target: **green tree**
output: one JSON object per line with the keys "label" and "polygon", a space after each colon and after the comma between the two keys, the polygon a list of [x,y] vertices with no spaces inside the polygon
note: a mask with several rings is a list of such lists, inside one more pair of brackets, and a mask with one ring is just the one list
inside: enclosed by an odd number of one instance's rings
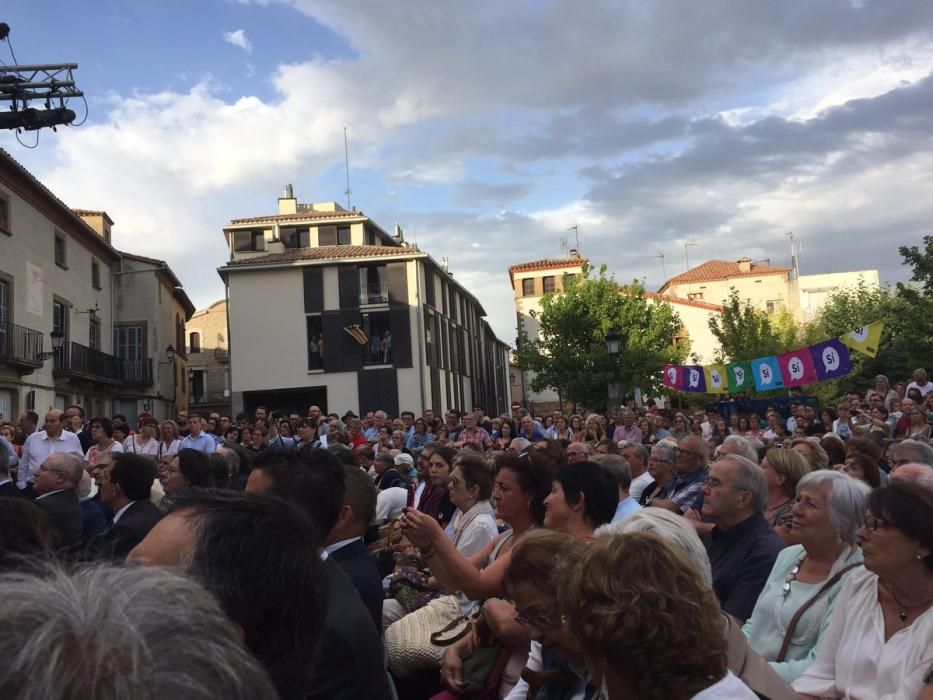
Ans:
{"label": "green tree", "polygon": [[[628,395],[636,386],[649,393],[660,390],[662,369],[665,362],[681,362],[686,357],[687,348],[672,341],[681,327],[681,321],[668,303],[649,303],[641,286],[636,282],[622,290],[613,277],[606,274],[606,266],[601,266],[597,277],[592,276],[593,268],[587,264],[579,277],[565,277],[565,289],[561,295],[544,295],[541,304],[541,313],[533,315],[540,323],[538,339],[520,333],[517,357],[519,368],[533,373],[530,383],[532,391],[557,390],[564,399],[591,407],[605,406],[608,383],[620,381]],[[614,362],[607,353],[605,337],[612,328],[621,333],[620,354]]]}
{"label": "green tree", "polygon": [[[910,281],[921,283],[922,287],[922,294],[928,298],[933,297],[933,236],[927,236],[923,237],[924,250],[920,251],[917,246],[899,246],[899,253],[904,259],[904,263],[913,267],[913,274]],[[898,291],[903,292],[911,288],[898,282]],[[914,290],[909,290],[919,295],[921,293]]]}
{"label": "green tree", "polygon": [[757,308],[747,299],[741,299],[737,290],[733,287],[727,300],[723,300],[723,313],[719,317],[711,316],[708,327],[721,345],[715,356],[718,362],[741,360],[745,360],[772,355],[790,350],[797,346],[798,328],[790,314],[784,311],[779,314],[770,314]]}

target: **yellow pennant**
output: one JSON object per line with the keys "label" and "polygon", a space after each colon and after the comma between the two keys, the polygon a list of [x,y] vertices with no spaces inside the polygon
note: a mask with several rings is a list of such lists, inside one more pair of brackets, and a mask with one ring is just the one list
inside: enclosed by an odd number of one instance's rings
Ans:
{"label": "yellow pennant", "polygon": [[706,381],[706,391],[709,393],[728,393],[728,382],[726,368],[724,364],[712,364],[703,367]]}
{"label": "yellow pennant", "polygon": [[876,357],[884,324],[882,320],[856,329],[840,337],[839,340],[848,347],[872,358]]}

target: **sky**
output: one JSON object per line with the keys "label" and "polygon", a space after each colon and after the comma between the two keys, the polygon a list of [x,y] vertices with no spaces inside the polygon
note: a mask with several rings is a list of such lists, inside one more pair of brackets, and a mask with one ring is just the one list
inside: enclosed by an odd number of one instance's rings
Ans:
{"label": "sky", "polygon": [[[919,245],[933,218],[933,4],[926,0],[823,0],[819,2],[586,0],[457,1],[453,0],[89,0],[83,3],[7,0],[0,19],[9,24],[18,63],[77,62],[77,84],[87,95],[88,117],[83,125],[40,132],[37,148],[26,149],[8,132],[0,133],[0,144],[71,207],[106,210],[114,221],[113,242],[119,249],[167,260],[199,309],[224,296],[217,270],[227,258],[221,227],[231,219],[275,213],[284,185],[291,183],[300,202],[345,201],[344,126],[348,131],[352,204],[389,232],[398,221],[408,238],[436,259],[449,257],[451,273],[480,300],[497,335],[510,344],[516,335],[508,265],[562,254],[563,246],[576,247],[576,226],[582,252],[595,266],[605,264],[621,283],[637,279],[655,291],[665,279],[707,260],[749,258],[789,265],[788,231],[800,242],[802,274],[877,269],[887,283],[907,278],[897,246]],[[0,59],[11,64],[10,46],[3,42]],[[33,145],[35,132],[20,137]]]}

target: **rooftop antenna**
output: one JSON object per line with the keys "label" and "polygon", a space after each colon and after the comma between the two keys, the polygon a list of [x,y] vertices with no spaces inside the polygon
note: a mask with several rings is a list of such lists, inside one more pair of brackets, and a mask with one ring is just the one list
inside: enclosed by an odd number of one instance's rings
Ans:
{"label": "rooftop antenna", "polygon": [[572,230],[575,232],[576,248],[578,254],[582,254],[580,240],[579,227],[577,224],[566,229],[568,231]]}
{"label": "rooftop antenna", "polygon": [[351,204],[351,197],[350,176],[349,167],[348,144],[348,131],[346,125],[343,128],[344,133],[345,151],[345,161],[346,183],[346,189],[345,194],[347,198],[347,209],[352,211]]}
{"label": "rooftop antenna", "polygon": [[791,266],[792,270],[791,274],[793,280],[799,277],[799,257],[801,245],[795,241],[793,232],[788,232],[784,234],[790,240],[791,254]]}
{"label": "rooftop antenna", "polygon": [[560,247],[563,257],[569,257],[569,248],[568,241],[567,237],[560,237]]}
{"label": "rooftop antenna", "polygon": [[690,269],[689,260],[688,248],[698,246],[698,243],[694,241],[689,240],[684,243],[685,255],[686,269],[688,270]]}
{"label": "rooftop antenna", "polygon": [[660,258],[662,266],[663,282],[667,281],[666,269],[665,258],[665,254],[662,252],[653,257]]}

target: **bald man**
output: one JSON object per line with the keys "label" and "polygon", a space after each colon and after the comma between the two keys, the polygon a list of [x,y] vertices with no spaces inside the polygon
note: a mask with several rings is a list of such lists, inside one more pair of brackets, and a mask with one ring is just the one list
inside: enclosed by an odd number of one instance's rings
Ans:
{"label": "bald man", "polygon": [[37,431],[30,435],[25,442],[17,476],[17,484],[20,489],[27,489],[31,492],[39,468],[52,454],[63,453],[71,454],[83,460],[84,456],[78,436],[74,433],[64,430],[62,411],[54,409],[47,413],[43,430]]}
{"label": "bald man", "polygon": [[933,469],[928,465],[915,462],[900,465],[890,473],[890,480],[893,482],[908,483],[916,483],[929,488],[933,488]]}

